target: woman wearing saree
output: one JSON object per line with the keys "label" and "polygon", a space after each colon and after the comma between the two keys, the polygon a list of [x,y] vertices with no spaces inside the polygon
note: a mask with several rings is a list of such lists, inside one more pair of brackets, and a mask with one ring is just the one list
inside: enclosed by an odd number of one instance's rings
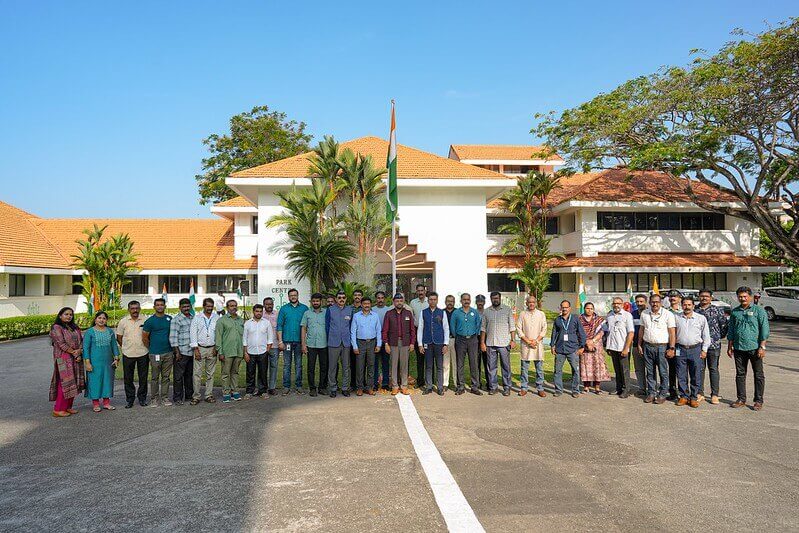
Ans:
{"label": "woman wearing saree", "polygon": [[584,306],[584,313],[579,316],[580,323],[585,331],[587,340],[583,353],[580,357],[580,374],[584,385],[583,393],[590,391],[596,394],[601,394],[600,383],[604,381],[611,381],[606,365],[604,352],[602,346],[603,331],[602,326],[604,319],[596,314],[594,304],[588,301]]}
{"label": "woman wearing saree", "polygon": [[83,358],[87,374],[86,396],[92,400],[94,412],[101,412],[100,400],[102,399],[102,409],[109,410],[115,409],[110,403],[110,399],[113,395],[114,381],[114,371],[119,362],[119,348],[113,330],[107,327],[108,316],[103,310],[95,314],[94,325],[85,332],[83,342]]}
{"label": "woman wearing saree", "polygon": [[82,334],[80,329],[74,322],[74,312],[72,308],[66,307],[60,310],[50,331],[50,337],[53,348],[54,366],[49,395],[50,401],[54,401],[53,417],[66,417],[78,412],[71,407],[76,396],[85,389],[84,365],[82,359]]}

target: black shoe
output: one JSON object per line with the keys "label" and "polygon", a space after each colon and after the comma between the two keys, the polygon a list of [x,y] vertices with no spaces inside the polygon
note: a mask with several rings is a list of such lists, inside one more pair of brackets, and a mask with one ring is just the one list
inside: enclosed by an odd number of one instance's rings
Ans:
{"label": "black shoe", "polygon": [[441,389],[437,391],[437,393],[439,396],[443,396],[445,394],[445,390],[443,389]]}
{"label": "black shoe", "polygon": [[502,395],[507,397],[508,396],[510,395],[510,389],[505,389],[502,394]]}
{"label": "black shoe", "polygon": [[332,391],[329,393],[329,397],[331,398],[335,398],[337,395],[336,391]]}
{"label": "black shoe", "polygon": [[562,394],[563,393],[559,391],[555,391],[554,393],[553,391],[553,396],[558,397],[560,397]]}
{"label": "black shoe", "polygon": [[431,393],[432,391],[432,389],[425,389],[422,393],[423,395],[427,395]]}
{"label": "black shoe", "polygon": [[125,406],[126,409],[129,409],[133,407],[134,406],[134,402],[132,401],[128,401]]}
{"label": "black shoe", "polygon": [[268,393],[270,396],[275,396],[277,394],[275,389],[270,389],[269,388]]}
{"label": "black shoe", "polygon": [[463,389],[456,389],[455,394],[457,395],[461,395],[465,393],[465,390]]}
{"label": "black shoe", "polygon": [[323,395],[327,395],[328,393],[328,389],[326,388],[322,388],[324,389],[318,389],[318,394]]}
{"label": "black shoe", "polygon": [[344,397],[348,397],[350,396],[350,392],[347,390],[343,391],[342,390],[342,394]]}
{"label": "black shoe", "polygon": [[139,402],[140,406],[145,407],[149,404],[148,403],[147,400],[140,399]]}
{"label": "black shoe", "polygon": [[625,391],[619,394],[619,396],[620,398],[625,399],[629,397],[629,393],[626,391]]}
{"label": "black shoe", "polygon": [[481,391],[478,389],[471,389],[470,392],[475,395],[479,396],[483,395],[482,391]]}
{"label": "black shoe", "polygon": [[491,389],[488,391],[488,395],[495,395],[497,391],[493,389]]}
{"label": "black shoe", "polygon": [[314,397],[318,396],[317,395],[317,390],[315,389],[311,389],[309,392],[309,396]]}

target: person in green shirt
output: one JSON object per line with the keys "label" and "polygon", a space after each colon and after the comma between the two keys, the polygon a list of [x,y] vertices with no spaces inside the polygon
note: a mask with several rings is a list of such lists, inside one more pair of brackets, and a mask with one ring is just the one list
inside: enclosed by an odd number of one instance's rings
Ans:
{"label": "person in green shirt", "polygon": [[[301,341],[302,353],[307,356],[307,372],[310,396],[315,396],[319,393],[326,395],[328,384],[328,364],[326,318],[326,310],[321,307],[323,295],[319,293],[314,293],[311,298],[311,309],[305,311],[301,320]],[[318,359],[319,365],[319,378],[317,384],[316,375],[316,363]]]}
{"label": "person in green shirt", "polygon": [[763,360],[765,356],[767,340],[769,336],[769,325],[765,310],[761,307],[752,303],[752,291],[750,287],[738,287],[736,292],[740,305],[732,310],[728,326],[728,344],[727,355],[735,360],[736,370],[736,379],[737,399],[730,407],[737,408],[746,406],[746,383],[748,364],[752,366],[755,387],[753,409],[757,411],[762,410],[765,381]]}
{"label": "person in green shirt", "polygon": [[223,402],[228,403],[232,400],[241,401],[241,396],[237,390],[238,386],[238,376],[240,363],[243,356],[243,343],[244,319],[238,315],[238,305],[236,300],[229,300],[226,304],[226,314],[216,322],[215,343],[219,358],[222,363],[221,377],[223,392]]}

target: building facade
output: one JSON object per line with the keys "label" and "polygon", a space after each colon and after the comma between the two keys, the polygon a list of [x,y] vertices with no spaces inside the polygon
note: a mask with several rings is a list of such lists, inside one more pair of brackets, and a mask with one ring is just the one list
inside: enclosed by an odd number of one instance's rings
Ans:
{"label": "building facade", "polygon": [[[305,280],[296,279],[287,271],[281,247],[286,236],[264,224],[281,210],[276,192],[311,185],[307,153],[234,173],[226,182],[239,196],[211,207],[218,220],[43,219],[0,202],[0,214],[8,223],[0,231],[0,317],[54,312],[63,305],[86,309],[72,278],[81,274],[69,266],[83,229],[107,225],[106,234],[129,233],[139,254],[140,272],[132,273],[123,301],[135,298],[148,305],[166,289],[171,307],[194,286],[198,299],[221,290],[231,298],[240,286],[256,300],[271,295],[279,305],[286,300],[288,288],[297,287],[306,298],[310,287]],[[759,257],[759,231],[747,221],[702,210],[684,193],[684,183],[660,173],[611,170],[565,177],[550,198],[551,214],[546,230],[552,237],[551,250],[564,256],[553,263],[550,289],[545,295],[544,307],[554,310],[562,299],[573,300],[581,277],[588,297],[604,313],[614,295],[625,295],[629,284],[634,292],[649,292],[656,277],[660,288],[712,288],[721,298],[732,302],[735,288],[744,284],[759,289],[763,272],[787,271],[785,267]],[[509,219],[497,198],[530,170],[553,172],[563,161],[532,146],[482,145],[451,145],[447,158],[398,144],[398,287],[407,293],[420,281],[442,294],[483,293],[497,289],[516,304],[516,283],[508,276],[521,265],[521,258],[500,253],[508,237],[499,230]],[[386,157],[387,141],[376,137],[364,137],[340,145],[379,161]],[[732,206],[737,200],[723,190],[694,183],[694,191],[703,202]],[[391,242],[383,242],[377,256],[378,285],[389,290]]]}

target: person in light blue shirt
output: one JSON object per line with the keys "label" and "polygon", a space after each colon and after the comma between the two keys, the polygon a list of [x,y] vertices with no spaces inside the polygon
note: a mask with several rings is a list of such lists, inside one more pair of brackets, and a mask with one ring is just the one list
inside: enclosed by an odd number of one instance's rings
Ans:
{"label": "person in light blue shirt", "polygon": [[293,288],[288,291],[289,303],[282,306],[278,312],[277,325],[278,348],[283,351],[284,356],[283,379],[283,395],[288,395],[291,390],[291,380],[292,360],[295,371],[295,385],[297,394],[303,394],[302,381],[301,322],[305,312],[309,309],[306,305],[299,302],[299,292]]}
{"label": "person in light blue shirt", "polygon": [[373,373],[374,367],[375,351],[382,347],[382,323],[378,314],[371,310],[372,300],[368,297],[364,297],[361,301],[361,311],[353,315],[351,327],[351,343],[356,361],[356,396],[362,396],[365,386],[367,394],[374,395],[373,384],[374,378]]}

